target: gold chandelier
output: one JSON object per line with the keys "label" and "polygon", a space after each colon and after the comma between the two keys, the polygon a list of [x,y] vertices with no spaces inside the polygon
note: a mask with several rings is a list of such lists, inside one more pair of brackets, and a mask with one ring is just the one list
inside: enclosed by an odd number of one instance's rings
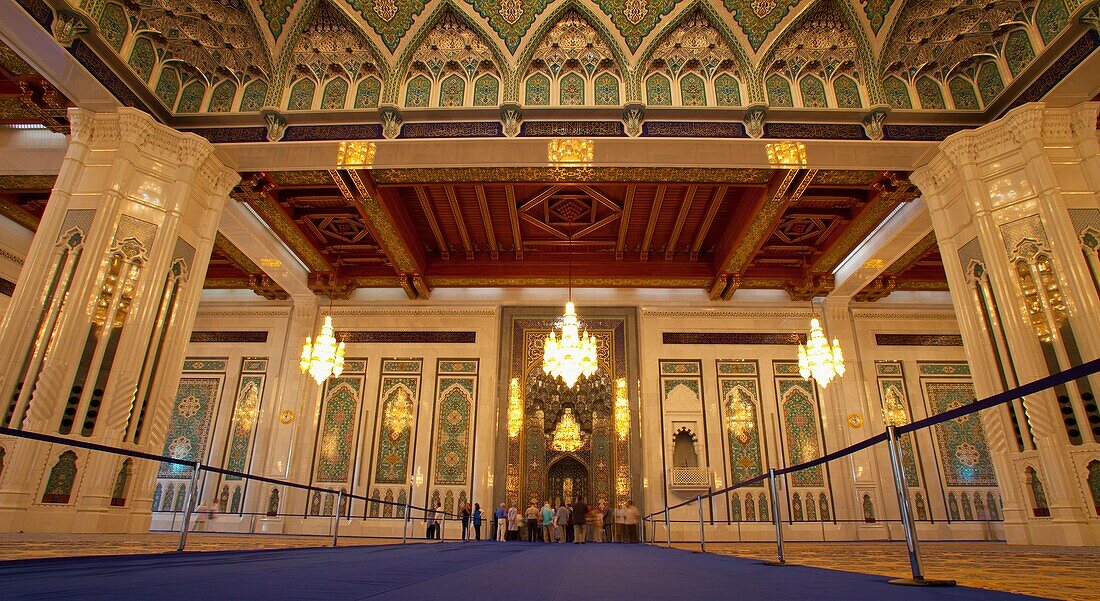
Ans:
{"label": "gold chandelier", "polygon": [[752,403],[745,396],[741,388],[734,388],[731,395],[727,409],[728,429],[735,438],[743,444],[750,442],[751,434],[755,428],[755,421]]}
{"label": "gold chandelier", "polygon": [[616,382],[616,388],[615,411],[614,415],[616,432],[620,441],[626,440],[630,430],[630,417],[628,399],[627,384],[625,378],[619,378]]}
{"label": "gold chandelier", "polygon": [[585,329],[582,336],[579,332],[580,326],[573,301],[566,302],[564,313],[557,324],[561,331],[561,338],[557,337],[553,329],[544,340],[543,373],[562,379],[568,388],[573,388],[580,376],[588,377],[595,373],[598,367],[597,356],[597,341]]}
{"label": "gold chandelier", "polygon": [[405,388],[398,388],[393,397],[388,402],[383,419],[384,423],[392,440],[398,440],[411,425],[414,415],[414,409]]}
{"label": "gold chandelier", "polygon": [[884,391],[883,410],[883,419],[886,426],[900,426],[908,423],[908,416],[900,396],[895,388],[891,386],[887,386]]}
{"label": "gold chandelier", "polygon": [[507,421],[508,437],[513,438],[518,436],[522,428],[523,416],[522,398],[521,397],[519,381],[517,378],[512,378],[510,382],[509,393],[509,400],[507,416]]}
{"label": "gold chandelier", "polygon": [[822,388],[826,388],[833,379],[843,376],[845,369],[842,352],[838,341],[835,337],[831,345],[824,335],[819,320],[814,316],[811,320],[809,336],[806,345],[799,344],[798,357],[799,374],[805,379],[813,378]]}
{"label": "gold chandelier", "polygon": [[564,452],[573,452],[579,449],[583,446],[583,442],[579,425],[572,413],[572,408],[563,408],[563,412],[554,430],[551,445],[550,445],[553,450]]}
{"label": "gold chandelier", "polygon": [[299,365],[302,372],[310,374],[317,384],[321,384],[331,376],[337,377],[342,373],[344,365],[345,343],[341,341],[337,344],[334,334],[331,315],[326,315],[320,332],[314,340],[308,336],[303,347]]}

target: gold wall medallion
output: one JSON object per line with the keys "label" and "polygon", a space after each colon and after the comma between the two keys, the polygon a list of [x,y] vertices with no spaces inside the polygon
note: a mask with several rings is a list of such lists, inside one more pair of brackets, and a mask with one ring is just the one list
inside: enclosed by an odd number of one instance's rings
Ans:
{"label": "gold wall medallion", "polygon": [[862,427],[863,423],[863,418],[860,414],[856,413],[848,414],[847,421],[848,425],[853,429],[858,429]]}
{"label": "gold wall medallion", "polygon": [[289,424],[293,422],[295,418],[295,414],[293,410],[289,409],[284,409],[279,416],[281,423],[285,424]]}

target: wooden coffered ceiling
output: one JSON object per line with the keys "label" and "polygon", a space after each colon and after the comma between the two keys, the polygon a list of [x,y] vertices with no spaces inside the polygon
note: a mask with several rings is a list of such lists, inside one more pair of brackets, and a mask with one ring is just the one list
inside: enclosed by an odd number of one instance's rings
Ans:
{"label": "wooden coffered ceiling", "polygon": [[69,127],[66,110],[72,104],[67,98],[58,92],[56,88],[9,47],[0,41],[0,125],[40,125],[58,133],[68,133]]}
{"label": "wooden coffered ceiling", "polygon": [[[470,168],[246,173],[233,198],[249,205],[307,266],[313,290],[342,298],[358,287],[402,287],[410,298],[427,298],[434,287],[529,287],[552,286],[698,288],[708,290],[712,298],[729,299],[738,288],[781,288],[798,301],[826,294],[833,288],[833,269],[899,205],[918,196],[904,174],[872,171],[725,169],[638,169]],[[894,289],[906,289],[908,282],[940,280],[927,247],[889,277]]]}
{"label": "wooden coffered ceiling", "polygon": [[934,233],[930,232],[920,240],[856,295],[855,300],[873,302],[885,297],[895,290],[914,291],[928,290],[937,291],[948,291],[946,276]]}

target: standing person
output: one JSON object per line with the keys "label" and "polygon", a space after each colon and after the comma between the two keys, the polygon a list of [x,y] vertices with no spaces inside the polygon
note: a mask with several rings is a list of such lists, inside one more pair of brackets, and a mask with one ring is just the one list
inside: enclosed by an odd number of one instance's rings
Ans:
{"label": "standing person", "polygon": [[435,533],[438,526],[436,509],[431,508],[426,511],[425,515],[426,531],[426,539],[431,540],[435,538]]}
{"label": "standing person", "polygon": [[626,515],[627,542],[638,542],[639,509],[633,504],[632,500],[627,500]]}
{"label": "standing person", "polygon": [[586,539],[594,542],[602,542],[602,523],[603,509],[602,505],[590,507],[586,521]]}
{"label": "standing person", "polygon": [[468,540],[468,536],[471,514],[470,506],[468,503],[463,506],[461,512],[461,521],[462,527],[461,536],[461,540],[465,541]]}
{"label": "standing person", "polygon": [[507,511],[505,503],[502,502],[495,512],[496,536],[497,541],[502,542],[506,540],[507,526]]}
{"label": "standing person", "polygon": [[578,497],[577,501],[573,507],[573,514],[574,544],[585,544],[587,514],[589,510],[582,497]]}
{"label": "standing person", "polygon": [[575,541],[574,522],[574,509],[572,503],[568,503],[566,506],[567,511],[566,528],[566,542],[571,543]]}
{"label": "standing person", "polygon": [[625,542],[626,532],[626,511],[624,502],[620,502],[613,512],[614,530],[615,539],[619,542]]}
{"label": "standing person", "polygon": [[569,516],[569,511],[564,502],[559,502],[559,506],[555,512],[554,523],[555,531],[557,542],[565,542],[567,537],[565,532],[568,528]]}
{"label": "standing person", "polygon": [[601,505],[604,509],[603,518],[603,534],[604,538],[603,541],[608,543],[613,542],[614,510],[610,503]]}
{"label": "standing person", "polygon": [[552,525],[554,517],[554,511],[550,506],[550,502],[546,501],[540,513],[541,521],[542,538],[544,542],[552,543],[554,540]]}
{"label": "standing person", "polygon": [[479,504],[475,503],[471,518],[474,529],[476,541],[481,541],[480,536],[482,521],[483,518],[481,509]]}
{"label": "standing person", "polygon": [[524,514],[527,537],[527,542],[536,542],[539,529],[538,525],[539,519],[539,511],[534,501],[532,501]]}
{"label": "standing person", "polygon": [[507,536],[506,540],[515,541],[519,541],[519,531],[520,519],[518,510],[514,505],[507,510]]}

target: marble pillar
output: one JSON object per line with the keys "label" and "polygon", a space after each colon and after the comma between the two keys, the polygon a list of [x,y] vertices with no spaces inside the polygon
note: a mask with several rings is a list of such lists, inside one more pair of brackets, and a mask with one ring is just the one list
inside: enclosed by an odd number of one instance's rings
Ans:
{"label": "marble pillar", "polygon": [[[164,448],[167,425],[221,210],[238,175],[215,156],[212,145],[196,135],[177,132],[138,110],[123,108],[107,114],[71,108],[72,137],[46,211],[32,243],[0,337],[9,360],[0,364],[0,418],[4,426],[159,454]],[[159,467],[158,463],[77,448],[4,437],[6,466],[0,484],[0,531],[105,532],[137,532],[148,528],[151,484]],[[175,450],[181,458],[191,459],[184,448]]]}
{"label": "marble pillar", "polygon": [[[1100,160],[1096,132],[1098,102],[1070,108],[1053,108],[1034,102],[1017,108],[991,124],[949,136],[930,160],[911,175],[929,207],[977,391],[982,397],[1041,378],[1100,356],[1100,272],[1095,261],[1100,215]],[[1088,482],[1089,463],[1100,460],[1100,419],[1095,394],[1100,391],[1100,378],[1093,375],[982,413],[1005,503],[1006,537],[1013,543],[1079,545],[1100,545],[1100,525]]]}

